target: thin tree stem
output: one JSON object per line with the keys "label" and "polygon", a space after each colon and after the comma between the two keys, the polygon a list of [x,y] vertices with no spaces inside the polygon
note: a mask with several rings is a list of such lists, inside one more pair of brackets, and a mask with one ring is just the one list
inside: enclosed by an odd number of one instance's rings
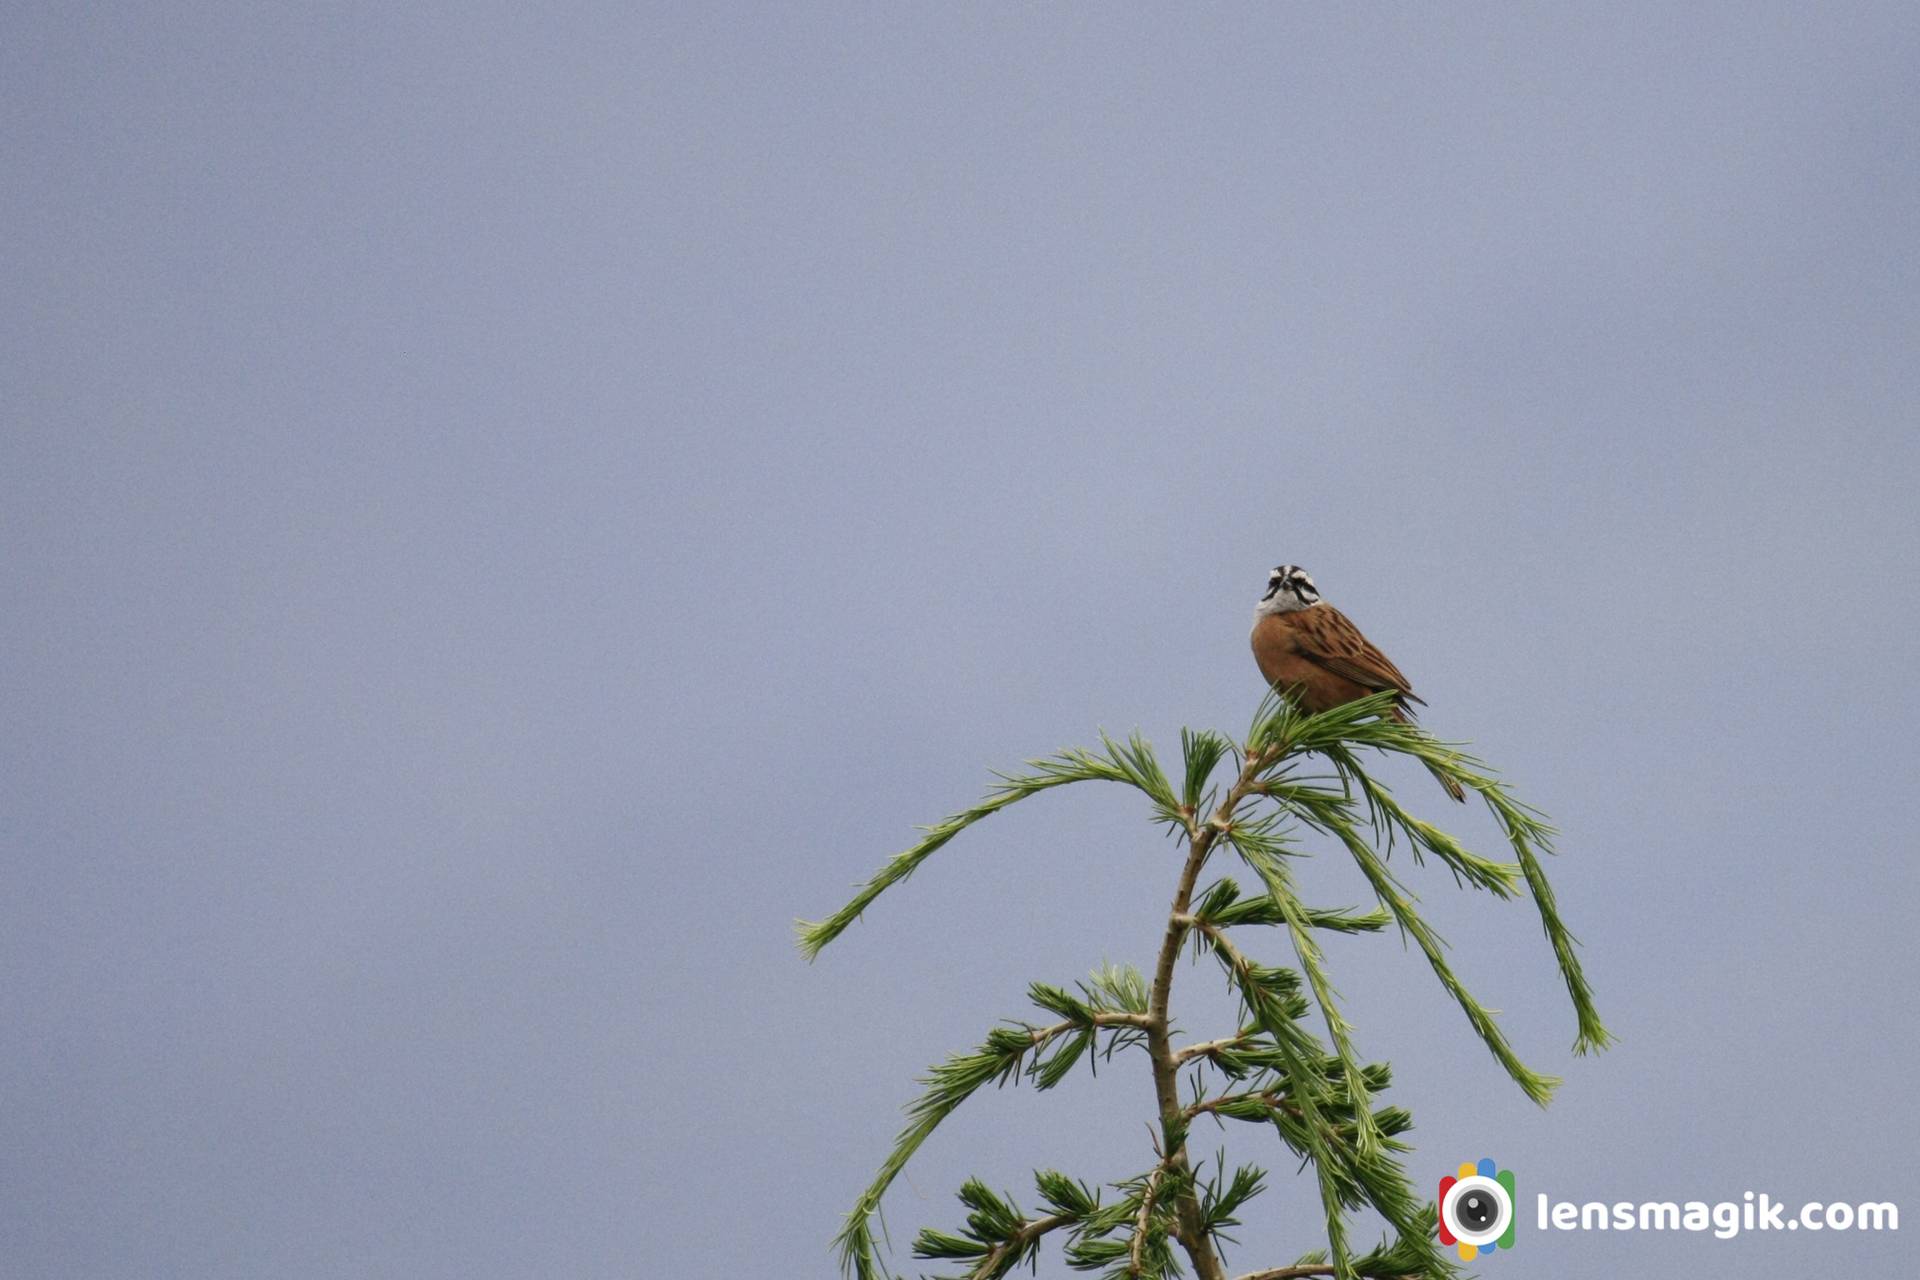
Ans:
{"label": "thin tree stem", "polygon": [[1233,1036],[1189,1045],[1175,1052],[1174,1057],[1176,1064],[1183,1065],[1196,1057],[1209,1056],[1221,1050],[1230,1049],[1243,1043],[1249,1038],[1243,1034],[1237,1034]]}
{"label": "thin tree stem", "polygon": [[1159,1188],[1164,1178],[1168,1165],[1164,1161],[1149,1177],[1142,1191],[1142,1202],[1136,1218],[1133,1237],[1129,1249],[1130,1274],[1135,1280],[1140,1280],[1144,1275],[1144,1253],[1152,1211]]}
{"label": "thin tree stem", "polygon": [[1053,1230],[1076,1221],[1071,1215],[1060,1214],[1029,1221],[1012,1238],[997,1245],[976,1265],[968,1275],[975,1278],[992,1276],[1001,1263],[1010,1255],[1016,1256],[1035,1240]]}
{"label": "thin tree stem", "polygon": [[1225,1108],[1247,1101],[1257,1101],[1271,1109],[1287,1109],[1289,1115],[1297,1114],[1297,1109],[1289,1108],[1280,1091],[1263,1091],[1265,1092],[1227,1094],[1197,1102],[1187,1107],[1184,1113],[1191,1118],[1220,1111]]}
{"label": "thin tree stem", "polygon": [[[1168,1009],[1175,965],[1193,923],[1190,911],[1196,882],[1219,836],[1231,829],[1234,814],[1256,783],[1257,778],[1278,753],[1272,746],[1245,759],[1241,772],[1213,815],[1203,823],[1187,818],[1189,849],[1172,904],[1151,988],[1145,1033],[1163,1132],[1178,1133],[1186,1120],[1177,1089],[1180,1060],[1170,1042]],[[1176,1236],[1191,1260],[1199,1280],[1226,1280],[1224,1268],[1206,1231],[1197,1194],[1183,1176],[1183,1189],[1173,1198],[1178,1226]],[[1184,1175],[1191,1170],[1184,1139],[1166,1154],[1166,1167]]]}

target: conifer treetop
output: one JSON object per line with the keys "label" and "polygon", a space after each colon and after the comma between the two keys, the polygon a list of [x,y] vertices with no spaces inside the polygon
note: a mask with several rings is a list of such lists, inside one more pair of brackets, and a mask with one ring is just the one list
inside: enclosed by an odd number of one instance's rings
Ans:
{"label": "conifer treetop", "polygon": [[[955,1280],[995,1280],[1034,1262],[1045,1237],[1062,1233],[1068,1266],[1112,1280],[1170,1280],[1190,1267],[1199,1280],[1230,1280],[1223,1254],[1245,1205],[1266,1187],[1266,1170],[1254,1164],[1208,1166],[1190,1152],[1189,1129],[1199,1120],[1267,1127],[1315,1179],[1325,1220],[1325,1247],[1237,1279],[1436,1280],[1458,1274],[1435,1240],[1436,1206],[1416,1195],[1400,1162],[1409,1113],[1375,1103],[1392,1079],[1388,1066],[1362,1060],[1317,937],[1324,932],[1379,933],[1392,926],[1417,946],[1432,973],[1503,1070],[1530,1099],[1545,1106],[1559,1081],[1522,1063],[1497,1021],[1450,969],[1443,940],[1420,914],[1417,896],[1387,865],[1402,840],[1417,868],[1437,861],[1459,886],[1503,899],[1530,897],[1574,1009],[1576,1054],[1604,1049],[1610,1042],[1542,865],[1554,831],[1479,761],[1391,714],[1391,691],[1311,715],[1270,694],[1243,739],[1185,730],[1177,785],[1142,736],[1059,753],[999,778],[982,801],[925,830],[921,841],[890,859],[832,916],[797,925],[800,949],[811,959],[962,831],[1007,806],[1054,787],[1089,781],[1120,782],[1146,797],[1152,819],[1186,850],[1151,975],[1127,966],[1101,968],[1072,988],[1035,982],[1026,994],[1045,1018],[991,1029],[980,1046],[930,1067],[894,1146],[835,1238],[844,1272],[860,1280],[891,1280],[874,1235],[885,1192],[928,1136],[981,1087],[1027,1081],[1046,1091],[1078,1066],[1139,1049],[1148,1060],[1155,1091],[1152,1164],[1141,1173],[1097,1188],[1055,1170],[1037,1170],[1034,1210],[972,1179],[957,1194],[968,1215],[957,1231],[922,1230],[911,1246],[916,1257],[959,1265]],[[1513,861],[1487,860],[1413,814],[1362,763],[1368,751],[1412,757],[1482,798],[1504,833]],[[1169,1007],[1179,958],[1187,952],[1216,963],[1240,1001],[1240,1025],[1224,1034],[1175,1046]],[[1376,901],[1372,909],[1322,908],[1302,901],[1288,864],[1311,851],[1309,840],[1351,857]],[[1269,965],[1250,953],[1242,935],[1259,927],[1285,932],[1293,964]],[[1349,1239],[1349,1216],[1364,1207],[1379,1213],[1391,1234],[1361,1253]],[[1226,876],[1201,885],[1210,860],[1225,852],[1250,874],[1250,891]]]}

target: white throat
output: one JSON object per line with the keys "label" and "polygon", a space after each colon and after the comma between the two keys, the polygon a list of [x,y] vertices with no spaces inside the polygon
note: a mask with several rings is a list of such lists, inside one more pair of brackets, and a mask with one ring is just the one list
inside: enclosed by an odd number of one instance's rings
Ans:
{"label": "white throat", "polygon": [[1256,623],[1263,617],[1301,611],[1316,606],[1320,601],[1305,602],[1292,592],[1283,589],[1259,601],[1256,606],[1254,617]]}

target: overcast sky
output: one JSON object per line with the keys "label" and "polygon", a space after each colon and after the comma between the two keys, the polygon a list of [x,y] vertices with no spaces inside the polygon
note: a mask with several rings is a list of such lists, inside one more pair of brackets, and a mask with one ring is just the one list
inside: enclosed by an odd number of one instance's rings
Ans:
{"label": "overcast sky", "polygon": [[[1906,1274],[1916,1258],[1916,676],[1920,359],[1920,10],[1905,4],[1577,6],[10,5],[0,39],[0,1274],[27,1278],[831,1276],[827,1240],[889,1146],[922,1069],[1105,960],[1150,965],[1178,864],[1137,799],[1110,787],[1047,794],[959,839],[811,966],[792,949],[790,920],[831,911],[855,881],[1019,760],[1137,726],[1172,754],[1182,724],[1243,730],[1260,692],[1245,633],[1268,567],[1295,561],[1414,679],[1440,735],[1470,741],[1564,831],[1552,874],[1619,1048],[1574,1060],[1572,1018],[1531,910],[1460,894],[1438,869],[1401,866],[1526,1059],[1567,1082],[1545,1112],[1512,1088],[1414,953],[1391,935],[1328,944],[1363,1053],[1393,1062],[1420,1184],[1485,1155],[1518,1172],[1524,1221],[1487,1276]],[[887,1202],[899,1270],[915,1230],[961,1220],[950,1191],[972,1172],[1025,1198],[1036,1166],[1106,1182],[1147,1168],[1151,1087],[1137,1055],[1060,1088],[986,1093],[934,1137]],[[1533,1230],[1530,1198],[1737,1201],[1749,1189],[1787,1200],[1896,1200],[1900,1235],[1571,1236]],[[1323,1243],[1310,1188],[1269,1136],[1200,1130],[1196,1141],[1274,1171],[1230,1261],[1275,1266]],[[1420,771],[1391,770],[1404,798],[1496,854],[1486,815],[1453,809]],[[1215,971],[1191,968],[1174,996],[1193,1033],[1224,1031],[1232,1013]],[[1366,901],[1352,866],[1323,856],[1301,870],[1318,902]]]}

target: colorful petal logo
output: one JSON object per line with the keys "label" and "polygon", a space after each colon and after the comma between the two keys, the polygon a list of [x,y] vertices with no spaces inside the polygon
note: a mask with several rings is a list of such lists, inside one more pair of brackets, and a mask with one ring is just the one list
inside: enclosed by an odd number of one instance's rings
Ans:
{"label": "colorful petal logo", "polygon": [[1476,1164],[1462,1163],[1455,1174],[1444,1177],[1439,1182],[1438,1233],[1441,1244],[1456,1246],[1463,1261],[1491,1253],[1497,1248],[1513,1248],[1515,1229],[1515,1173],[1499,1169],[1493,1160],[1483,1158]]}

